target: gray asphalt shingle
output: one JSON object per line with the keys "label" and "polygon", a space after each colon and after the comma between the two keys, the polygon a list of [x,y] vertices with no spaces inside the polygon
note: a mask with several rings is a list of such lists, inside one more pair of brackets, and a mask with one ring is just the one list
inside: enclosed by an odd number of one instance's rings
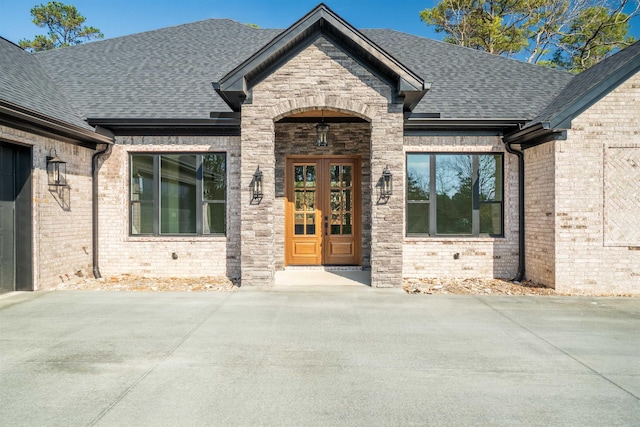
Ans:
{"label": "gray asphalt shingle", "polygon": [[640,40],[632,45],[626,48],[579,74],[568,84],[558,96],[543,109],[527,126],[532,126],[544,122],[549,122],[563,114],[568,109],[585,97],[613,75],[619,70],[630,65],[634,66],[634,61],[636,70],[640,65]]}
{"label": "gray asphalt shingle", "polygon": [[[211,111],[230,111],[228,107],[213,89],[211,83],[218,80],[254,53],[282,31],[277,29],[257,29],[226,19],[211,19],[193,23],[41,53],[35,56],[65,92],[70,93],[85,116],[93,118],[208,118]],[[486,119],[505,118],[531,119],[551,101],[573,77],[568,73],[549,69],[391,30],[362,30],[363,34],[432,85],[431,89],[416,108],[416,112],[440,113],[443,118]]]}
{"label": "gray asphalt shingle", "polygon": [[18,46],[0,37],[0,99],[41,114],[87,129],[92,129],[83,119],[66,94],[53,81],[34,55],[25,51]]}

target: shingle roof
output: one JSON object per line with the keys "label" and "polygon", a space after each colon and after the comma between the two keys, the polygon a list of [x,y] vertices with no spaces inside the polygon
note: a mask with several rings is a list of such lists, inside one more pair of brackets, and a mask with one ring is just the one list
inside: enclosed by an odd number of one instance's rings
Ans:
{"label": "shingle roof", "polygon": [[[70,94],[85,116],[92,118],[208,118],[211,111],[231,111],[210,84],[218,80],[283,31],[276,29],[256,29],[227,19],[211,19],[193,23],[36,54],[38,60],[65,92]],[[440,113],[443,118],[492,119],[516,118],[529,119],[535,117],[573,78],[569,73],[549,69],[391,30],[360,30],[363,34],[422,78],[432,84],[431,89],[417,106],[415,112]]]}
{"label": "shingle roof", "polygon": [[531,119],[554,98],[573,77],[570,73],[555,70],[447,43],[389,30],[361,30],[364,34],[422,77],[425,82],[432,82],[431,89],[414,111],[421,113],[440,113],[443,118],[494,119]]}
{"label": "shingle roof", "polygon": [[33,55],[25,51],[18,46],[0,37],[0,100],[14,104],[31,111],[86,129],[92,129],[83,119],[64,93],[52,80],[49,75]]}
{"label": "shingle roof", "polygon": [[231,111],[214,90],[211,85],[281,31],[257,29],[226,19],[212,19],[128,36],[89,43],[83,45],[36,54],[38,59],[51,74],[54,80],[66,91],[73,93],[86,116],[92,118],[176,118],[189,119],[208,118],[211,111]]}
{"label": "shingle roof", "polygon": [[549,122],[551,127],[562,126],[564,121],[570,120],[608,93],[632,75],[640,71],[640,40],[632,45],[620,51],[576,76],[553,101],[548,104],[526,127],[530,127],[542,123]]}

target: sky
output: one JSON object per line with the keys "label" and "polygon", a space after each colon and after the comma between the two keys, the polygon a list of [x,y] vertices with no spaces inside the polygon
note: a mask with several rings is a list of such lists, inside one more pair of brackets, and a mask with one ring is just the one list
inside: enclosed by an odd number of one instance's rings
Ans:
{"label": "sky", "polygon": [[[321,1],[317,0],[137,0],[61,0],[64,4],[73,4],[86,19],[85,24],[100,29],[107,39],[212,18],[229,18],[239,22],[256,24],[262,28],[287,28],[316,6]],[[419,12],[425,8],[436,6],[437,0],[334,0],[325,0],[325,4],[349,23],[357,28],[389,28],[429,38],[440,38],[420,20]],[[33,39],[36,34],[46,34],[46,29],[38,27],[31,22],[30,10],[35,4],[47,3],[48,0],[0,0],[0,36],[15,43],[22,39]]]}
{"label": "sky", "polygon": [[[317,5],[320,0],[59,0],[66,4],[73,4],[86,19],[85,24],[100,29],[107,39],[212,18],[229,18],[239,22],[255,24],[263,28],[287,28]],[[437,34],[420,20],[419,13],[422,9],[434,7],[439,0],[325,0],[325,4],[353,26],[360,29],[383,28],[392,29],[424,37],[441,40],[443,35]],[[48,2],[48,0],[0,0],[0,36],[15,43],[22,39],[32,39],[38,34],[46,34],[46,29],[38,27],[31,22],[30,10],[34,5]],[[640,39],[640,16],[632,21],[631,34]]]}

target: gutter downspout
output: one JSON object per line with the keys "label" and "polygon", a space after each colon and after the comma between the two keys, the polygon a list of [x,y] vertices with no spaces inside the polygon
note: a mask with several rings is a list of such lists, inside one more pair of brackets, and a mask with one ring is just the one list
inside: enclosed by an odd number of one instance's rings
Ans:
{"label": "gutter downspout", "polygon": [[99,237],[98,228],[98,163],[101,157],[110,154],[113,146],[113,144],[109,144],[101,151],[95,152],[92,158],[92,241],[93,269],[94,278],[99,279],[102,277],[99,269],[98,244]]}
{"label": "gutter downspout", "polygon": [[523,280],[525,276],[525,202],[524,198],[525,194],[525,188],[524,153],[521,149],[516,151],[511,145],[511,142],[505,142],[506,151],[517,156],[518,157],[519,177],[518,185],[519,203],[519,248],[518,271],[516,277],[511,281],[518,282]]}

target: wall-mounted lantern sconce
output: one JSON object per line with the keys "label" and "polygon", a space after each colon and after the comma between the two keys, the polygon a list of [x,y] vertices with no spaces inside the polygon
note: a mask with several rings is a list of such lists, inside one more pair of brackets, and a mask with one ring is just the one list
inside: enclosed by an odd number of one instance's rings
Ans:
{"label": "wall-mounted lantern sconce", "polygon": [[381,198],[389,198],[393,193],[393,175],[386,165],[383,171],[382,175],[382,179]]}
{"label": "wall-mounted lantern sconce", "polygon": [[257,171],[253,174],[252,191],[252,199],[255,201],[262,199],[263,195],[263,191],[262,182],[263,174],[260,170],[258,165]]}
{"label": "wall-mounted lantern sconce", "polygon": [[322,114],[322,122],[316,125],[316,142],[318,147],[327,147],[328,143],[329,125],[324,122],[323,111]]}
{"label": "wall-mounted lantern sconce", "polygon": [[46,159],[47,167],[48,182],[49,186],[62,187],[66,186],[66,162],[62,161],[57,155],[55,149],[51,149],[50,154]]}

